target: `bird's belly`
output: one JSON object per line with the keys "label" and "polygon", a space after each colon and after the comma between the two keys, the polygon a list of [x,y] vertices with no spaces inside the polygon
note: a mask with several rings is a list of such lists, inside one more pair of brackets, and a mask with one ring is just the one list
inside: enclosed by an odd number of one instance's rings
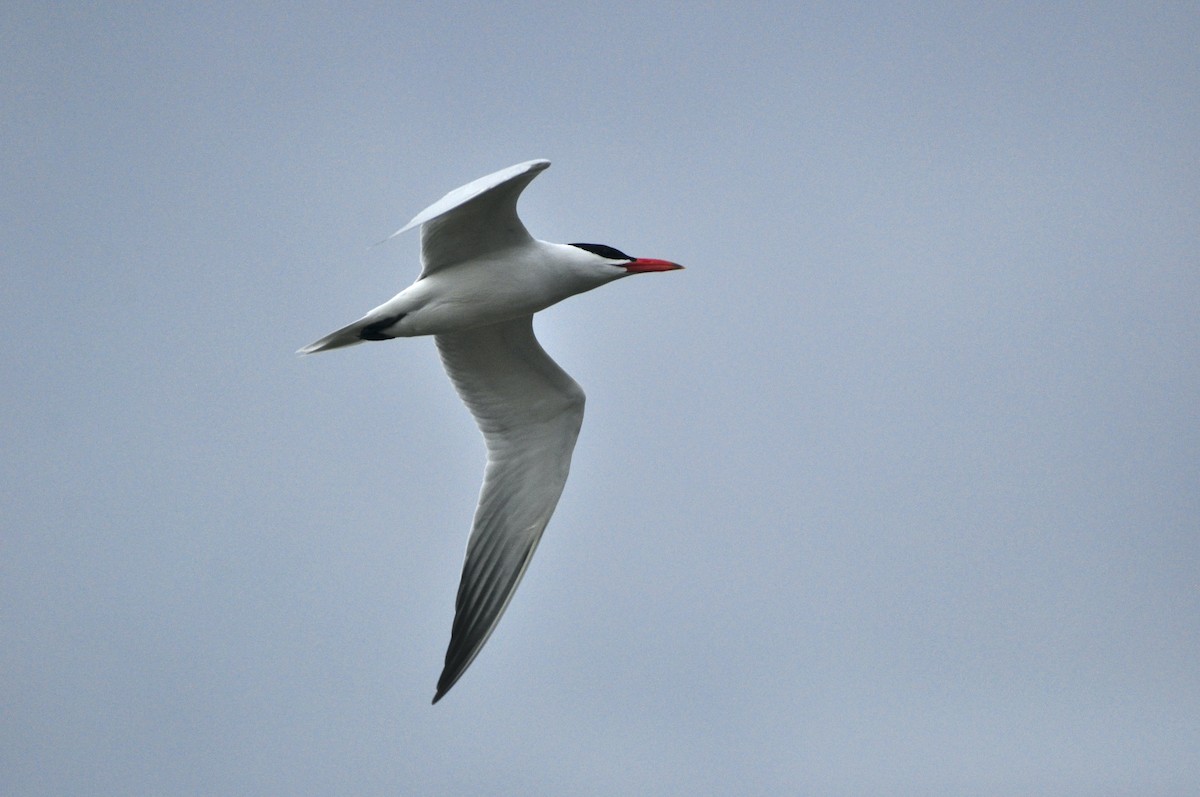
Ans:
{"label": "bird's belly", "polygon": [[524,309],[520,307],[483,304],[476,302],[447,299],[431,303],[407,315],[397,324],[396,331],[400,336],[434,335],[465,330],[508,320],[530,314],[541,308]]}
{"label": "bird's belly", "polygon": [[407,305],[402,316],[388,332],[397,336],[434,335],[464,330],[510,320],[535,313],[567,297],[549,289],[545,283],[497,270],[472,280],[473,274],[448,275],[456,278],[444,280],[442,271],[420,280],[393,301],[401,300],[408,293],[407,301],[397,303]]}

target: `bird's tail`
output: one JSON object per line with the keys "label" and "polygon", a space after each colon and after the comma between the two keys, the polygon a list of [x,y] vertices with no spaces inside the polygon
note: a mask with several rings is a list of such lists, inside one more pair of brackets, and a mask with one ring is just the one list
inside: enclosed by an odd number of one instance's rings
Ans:
{"label": "bird's tail", "polygon": [[389,340],[397,335],[385,331],[394,326],[405,316],[404,312],[382,316],[371,314],[324,337],[298,350],[298,354],[309,354],[358,344],[367,341]]}
{"label": "bird's tail", "polygon": [[362,329],[371,322],[365,318],[360,320],[335,331],[316,341],[298,350],[297,354],[305,355],[354,345],[364,342],[365,338],[361,336]]}

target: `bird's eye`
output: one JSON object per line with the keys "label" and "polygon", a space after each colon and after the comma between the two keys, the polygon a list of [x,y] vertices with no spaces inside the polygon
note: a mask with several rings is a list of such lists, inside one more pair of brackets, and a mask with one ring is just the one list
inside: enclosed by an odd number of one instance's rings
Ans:
{"label": "bird's eye", "polygon": [[616,260],[635,260],[618,249],[607,245],[587,243],[574,243],[570,245],[580,248],[604,258]]}

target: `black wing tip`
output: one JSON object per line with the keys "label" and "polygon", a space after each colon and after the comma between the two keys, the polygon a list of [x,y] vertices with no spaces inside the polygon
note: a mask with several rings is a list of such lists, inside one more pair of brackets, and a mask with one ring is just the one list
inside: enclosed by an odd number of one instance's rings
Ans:
{"label": "black wing tip", "polygon": [[444,678],[440,679],[434,696],[430,705],[436,705],[454,686],[458,679],[456,676],[454,679],[448,681]]}
{"label": "black wing tip", "polygon": [[449,667],[446,667],[440,677],[436,689],[435,696],[433,697],[432,704],[438,703],[454,686],[465,671],[466,668],[459,668],[453,673]]}

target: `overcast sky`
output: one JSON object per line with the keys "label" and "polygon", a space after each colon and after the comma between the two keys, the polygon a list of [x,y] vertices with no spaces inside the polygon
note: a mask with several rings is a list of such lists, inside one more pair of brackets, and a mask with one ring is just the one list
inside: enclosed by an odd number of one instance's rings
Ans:
{"label": "overcast sky", "polygon": [[[0,369],[0,793],[15,795],[698,795],[1194,795],[1200,764],[1200,17],[1193,4],[871,4],[562,4],[54,4],[11,1],[0,7]],[[554,162],[524,193],[520,214],[537,238],[600,243],[685,264],[687,271],[635,277],[570,300],[538,316],[539,338],[590,396],[569,484],[523,584],[487,647],[445,701],[429,706],[449,635],[457,580],[483,466],[482,442],[427,339],[399,340],[299,359],[294,351],[392,296],[419,272],[416,233],[370,248],[446,191],[491,171],[538,156]]]}

